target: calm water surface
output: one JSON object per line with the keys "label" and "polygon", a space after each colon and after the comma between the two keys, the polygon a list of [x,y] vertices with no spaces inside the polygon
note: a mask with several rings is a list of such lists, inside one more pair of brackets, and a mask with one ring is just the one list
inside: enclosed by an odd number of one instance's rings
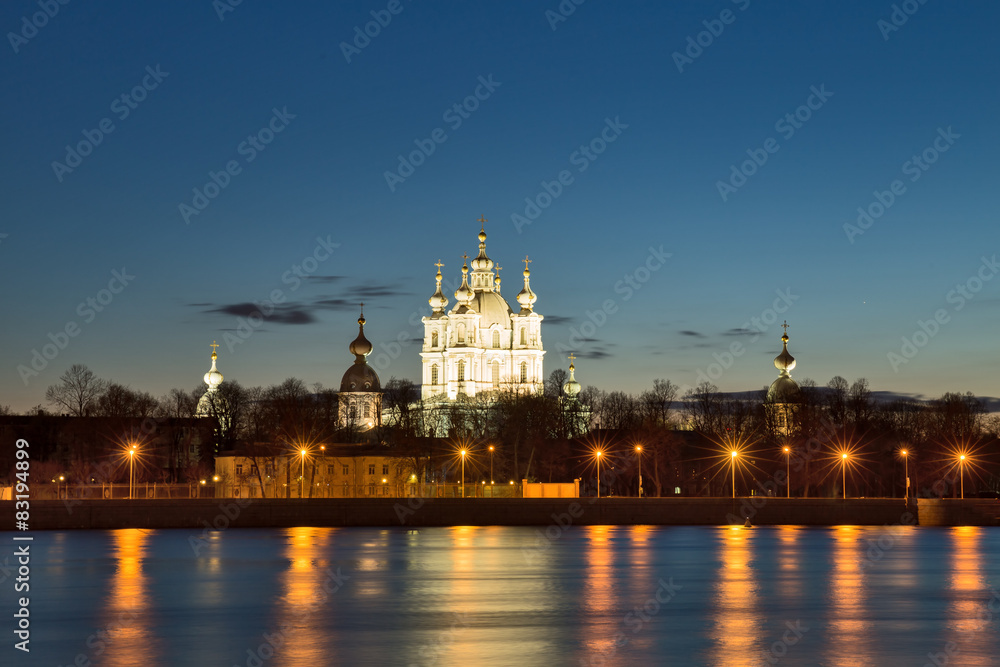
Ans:
{"label": "calm water surface", "polygon": [[[32,651],[27,661],[9,646],[0,650],[0,664],[99,665],[599,665],[934,665],[928,654],[949,665],[1000,665],[1000,528],[835,527],[829,528],[599,527],[541,528],[514,527],[242,529],[213,533],[133,530],[35,533],[31,587]],[[11,587],[4,586],[5,609],[14,609]]]}

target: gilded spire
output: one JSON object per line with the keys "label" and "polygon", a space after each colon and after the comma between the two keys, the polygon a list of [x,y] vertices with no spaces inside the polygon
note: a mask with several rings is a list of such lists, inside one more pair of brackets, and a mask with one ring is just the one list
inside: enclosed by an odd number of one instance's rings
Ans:
{"label": "gilded spire", "polygon": [[481,215],[480,219],[478,220],[481,224],[481,230],[478,236],[479,242],[479,252],[476,258],[472,260],[471,267],[473,271],[472,280],[472,288],[477,291],[487,291],[493,289],[493,280],[492,269],[495,263],[486,255],[486,241],[487,235],[485,231],[485,227],[486,217]]}
{"label": "gilded spire", "polygon": [[432,308],[434,314],[442,314],[448,303],[448,298],[442,293],[442,278],[441,267],[445,265],[439,260],[434,264],[437,268],[436,281],[436,289],[433,295],[429,298],[428,302]]}
{"label": "gilded spire", "polygon": [[363,315],[363,303],[361,303],[361,313],[358,319],[359,333],[356,339],[349,345],[349,351],[356,356],[355,364],[365,364],[367,355],[371,353],[373,348],[372,344],[368,341],[364,334],[364,326],[366,321]]}
{"label": "gilded spire", "polygon": [[208,387],[208,392],[215,392],[223,380],[223,376],[217,369],[217,355],[216,350],[219,346],[216,341],[213,340],[213,344],[211,346],[213,349],[211,356],[211,368],[204,376],[204,381]]}
{"label": "gilded spire", "polygon": [[563,386],[563,391],[566,396],[571,399],[575,399],[581,390],[581,386],[575,379],[575,364],[574,366],[575,355],[571,353],[568,357],[570,361],[569,372],[570,377]]}
{"label": "gilded spire", "polygon": [[525,268],[523,272],[524,280],[524,286],[517,296],[517,300],[522,308],[522,314],[532,311],[533,305],[536,301],[537,297],[530,288],[530,271],[527,265],[532,261],[526,256],[524,260],[525,264]]}
{"label": "gilded spire", "polygon": [[500,293],[501,283],[500,270],[501,272],[502,268],[498,263],[495,267],[496,271],[496,278],[494,279],[495,287],[494,291],[498,294]]}
{"label": "gilded spire", "polygon": [[469,256],[467,254],[463,256],[462,275],[463,273],[462,283],[456,291],[454,295],[459,306],[463,306],[468,307],[471,303],[475,296],[473,290],[469,287],[468,280],[468,275],[469,269],[467,261]]}
{"label": "gilded spire", "polygon": [[787,345],[789,338],[787,334],[787,320],[782,325],[784,332],[781,338],[783,345],[783,351],[774,359],[774,365],[779,371],[779,376],[788,376],[790,371],[794,369],[796,365],[796,361],[792,355],[787,351]]}

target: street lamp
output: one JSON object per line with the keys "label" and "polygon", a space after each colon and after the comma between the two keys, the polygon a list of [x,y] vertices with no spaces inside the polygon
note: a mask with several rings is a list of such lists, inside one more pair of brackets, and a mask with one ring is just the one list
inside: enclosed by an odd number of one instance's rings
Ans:
{"label": "street lamp", "polygon": [[964,466],[966,459],[966,455],[962,453],[959,457],[960,475],[961,499],[965,500],[964,499]]}
{"label": "street lamp", "polygon": [[848,459],[848,454],[843,452],[842,457],[842,475],[843,495],[843,499],[846,500],[846,467]]}
{"label": "street lamp", "polygon": [[467,454],[467,450],[463,448],[460,450],[461,462],[461,497],[464,498],[464,468],[465,458]]}
{"label": "street lamp", "polygon": [[787,498],[790,498],[790,485],[791,487],[790,478],[790,448],[786,446],[783,449],[786,456],[786,478],[787,494]]}
{"label": "street lamp", "polygon": [[597,465],[597,498],[601,497],[600,496],[600,469],[601,459],[603,455],[603,450],[596,450],[595,454]]}
{"label": "street lamp", "polygon": [[910,484],[908,474],[908,452],[906,449],[902,449],[900,453],[904,460],[904,475],[905,479],[904,496],[904,504],[908,505],[908,490]]}
{"label": "street lamp", "polygon": [[[64,481],[65,481],[65,477],[61,474],[58,479],[59,479],[60,485],[58,485],[57,486],[57,498],[61,500],[61,493],[60,486]],[[68,498],[68,494],[67,492],[67,496]]]}
{"label": "street lamp", "polygon": [[642,484],[641,463],[642,445],[636,445],[635,450],[637,454],[638,464],[639,477],[638,482],[638,494],[641,499],[642,495],[643,495]]}
{"label": "street lamp", "polygon": [[134,473],[134,460],[136,452],[136,446],[134,445],[129,449],[130,465],[130,477],[129,475],[130,484],[129,499],[133,499]]}
{"label": "street lamp", "polygon": [[734,501],[736,497],[735,488],[735,471],[736,459],[738,455],[738,450],[732,450],[731,453],[732,480],[733,497]]}
{"label": "street lamp", "polygon": [[490,455],[490,471],[491,485],[495,484],[494,483],[493,478],[493,456],[495,448],[492,444],[488,448]]}
{"label": "street lamp", "polygon": [[304,462],[306,454],[306,449],[300,449],[301,461],[301,468],[300,491],[300,498],[304,497]]}

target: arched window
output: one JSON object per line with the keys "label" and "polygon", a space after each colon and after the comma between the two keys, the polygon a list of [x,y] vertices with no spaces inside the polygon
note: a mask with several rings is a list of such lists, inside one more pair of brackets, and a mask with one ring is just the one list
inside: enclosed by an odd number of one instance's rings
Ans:
{"label": "arched window", "polygon": [[520,344],[523,346],[527,344],[527,340],[526,329],[522,327],[520,330]]}
{"label": "arched window", "polygon": [[370,418],[371,416],[371,404],[367,402],[366,402],[364,406],[363,414],[364,418]]}
{"label": "arched window", "polygon": [[457,369],[458,375],[457,379],[460,382],[464,381],[465,377],[465,361],[459,360]]}
{"label": "arched window", "polygon": [[434,364],[431,369],[431,384],[435,385],[439,384],[439,369],[438,365]]}
{"label": "arched window", "polygon": [[435,348],[438,347],[438,343],[439,339],[437,331],[433,331],[431,337],[431,347]]}
{"label": "arched window", "polygon": [[522,361],[520,368],[520,376],[521,378],[520,381],[525,384],[528,380],[528,376],[527,363]]}
{"label": "arched window", "polygon": [[500,368],[499,361],[494,360],[491,365],[492,384],[494,388],[499,388],[500,382]]}
{"label": "arched window", "polygon": [[349,418],[352,420],[356,418],[357,414],[356,406],[352,404],[351,404],[349,408]]}
{"label": "arched window", "polygon": [[459,324],[457,331],[457,342],[461,344],[465,342],[465,324]]}
{"label": "arched window", "polygon": [[494,349],[500,349],[500,333],[498,330],[494,330],[492,336],[492,345]]}

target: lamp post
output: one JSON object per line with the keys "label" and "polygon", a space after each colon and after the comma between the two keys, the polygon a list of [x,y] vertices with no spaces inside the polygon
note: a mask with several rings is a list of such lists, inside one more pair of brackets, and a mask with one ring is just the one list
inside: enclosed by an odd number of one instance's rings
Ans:
{"label": "lamp post", "polygon": [[495,448],[492,444],[488,447],[490,455],[490,473],[491,485],[495,484],[494,483],[493,478],[493,456]]}
{"label": "lamp post", "polygon": [[733,497],[734,501],[736,497],[735,488],[735,472],[736,458],[738,455],[738,450],[732,450],[731,453],[732,480]]}
{"label": "lamp post", "polygon": [[842,457],[842,475],[843,495],[843,499],[846,500],[846,466],[848,458],[848,454],[843,452]]}
{"label": "lamp post", "polygon": [[959,456],[960,476],[961,498],[964,500],[964,465],[966,458],[966,454],[962,454]]}
{"label": "lamp post", "polygon": [[467,451],[466,449],[460,449],[461,461],[461,497],[464,498],[464,464]]}
{"label": "lamp post", "polygon": [[[61,492],[60,487],[65,480],[65,477],[61,474],[58,479],[60,484],[58,485],[57,486],[57,499],[61,499]],[[68,494],[67,492],[67,496],[68,498]]]}
{"label": "lamp post", "polygon": [[129,450],[130,464],[130,474],[129,479],[130,483],[129,500],[133,499],[134,475],[134,460],[136,452],[136,448],[134,444]]}
{"label": "lamp post", "polygon": [[786,476],[787,498],[790,498],[790,485],[791,487],[790,478],[790,448],[786,446],[783,449],[786,456]]}
{"label": "lamp post", "polygon": [[300,494],[300,498],[304,498],[304,462],[306,454],[306,450],[304,448],[300,450],[301,464]]}
{"label": "lamp post", "polygon": [[600,469],[601,459],[603,455],[603,450],[596,450],[595,454],[597,465],[597,498],[600,498]]}
{"label": "lamp post", "polygon": [[902,449],[900,453],[904,460],[904,475],[905,479],[904,496],[904,504],[908,506],[908,491],[909,487],[908,466],[908,452],[906,449]]}
{"label": "lamp post", "polygon": [[637,454],[638,464],[638,495],[640,499],[643,495],[642,482],[641,465],[642,445],[636,445],[635,450]]}

